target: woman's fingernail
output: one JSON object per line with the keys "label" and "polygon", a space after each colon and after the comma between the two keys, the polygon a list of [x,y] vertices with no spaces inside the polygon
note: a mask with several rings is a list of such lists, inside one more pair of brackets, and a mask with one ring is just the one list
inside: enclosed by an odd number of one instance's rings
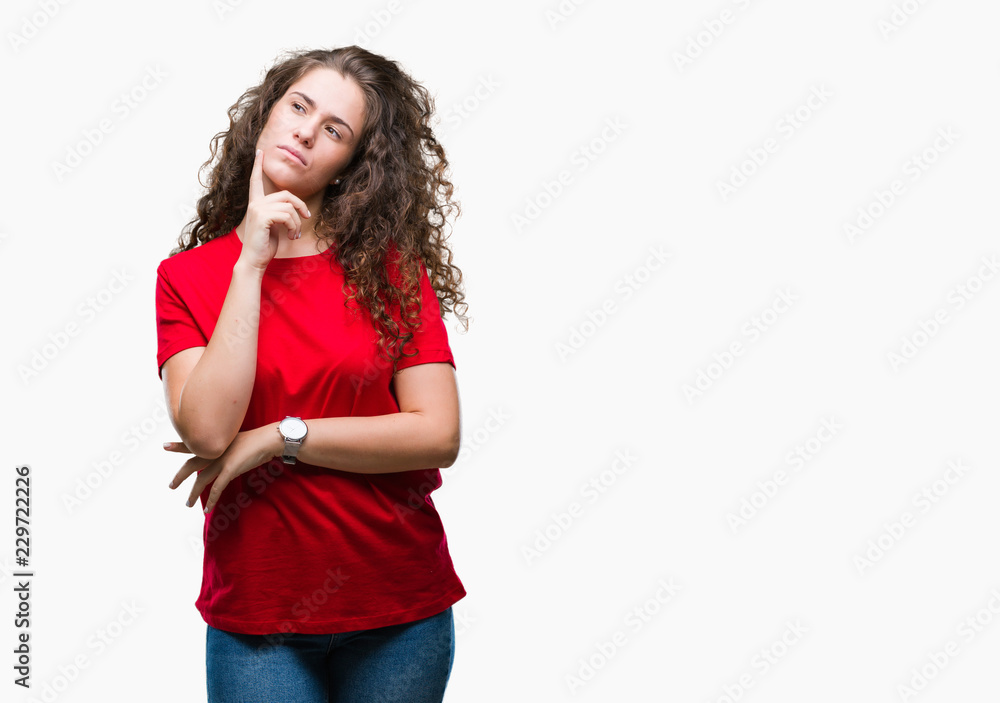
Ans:
{"label": "woman's fingernail", "polygon": [[169,488],[173,489],[174,487],[174,482],[175,481],[171,480],[168,485]]}
{"label": "woman's fingernail", "polygon": [[206,514],[208,514],[210,512],[210,508],[208,507],[206,507],[203,512]]}
{"label": "woman's fingernail", "polygon": [[187,507],[192,507],[192,502],[190,498],[188,498],[185,503]]}
{"label": "woman's fingernail", "polygon": [[164,449],[168,449],[172,446],[172,442],[164,442],[163,445]]}

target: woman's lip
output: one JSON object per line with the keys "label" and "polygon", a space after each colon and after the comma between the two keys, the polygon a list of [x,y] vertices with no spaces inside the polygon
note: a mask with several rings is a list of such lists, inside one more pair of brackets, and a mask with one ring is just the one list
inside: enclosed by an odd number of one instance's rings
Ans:
{"label": "woman's lip", "polygon": [[302,164],[305,165],[305,163],[301,156],[298,155],[290,149],[283,146],[277,147],[290,155]]}

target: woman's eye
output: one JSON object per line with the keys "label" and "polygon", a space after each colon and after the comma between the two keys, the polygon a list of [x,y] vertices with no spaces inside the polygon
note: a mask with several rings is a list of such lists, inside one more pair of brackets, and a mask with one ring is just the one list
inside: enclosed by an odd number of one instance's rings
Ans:
{"label": "woman's eye", "polygon": [[332,127],[328,127],[328,131],[333,135],[338,138],[340,138],[340,134],[336,130],[336,129]]}
{"label": "woman's eye", "polygon": [[298,102],[294,102],[292,103],[293,109],[295,109],[302,108],[301,104],[297,103]]}

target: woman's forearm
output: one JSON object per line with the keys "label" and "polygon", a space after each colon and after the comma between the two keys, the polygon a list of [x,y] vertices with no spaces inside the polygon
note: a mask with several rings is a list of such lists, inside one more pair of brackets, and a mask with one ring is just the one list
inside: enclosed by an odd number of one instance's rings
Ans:
{"label": "woman's forearm", "polygon": [[249,404],[256,371],[262,271],[238,260],[234,266],[230,285],[211,338],[199,360],[186,379],[178,405],[178,430],[185,442],[200,456],[215,458],[222,454],[238,433]]}
{"label": "woman's forearm", "polygon": [[[458,424],[445,423],[417,412],[401,412],[386,415],[362,417],[303,418],[309,430],[297,455],[299,461],[312,465],[356,473],[385,473],[450,467],[459,455],[460,435]],[[284,449],[284,442],[275,422],[265,426],[263,438],[271,437],[273,456],[280,457]]]}

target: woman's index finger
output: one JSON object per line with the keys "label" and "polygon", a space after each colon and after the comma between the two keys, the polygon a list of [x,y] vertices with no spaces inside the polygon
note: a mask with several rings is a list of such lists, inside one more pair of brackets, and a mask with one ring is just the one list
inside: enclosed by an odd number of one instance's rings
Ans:
{"label": "woman's index finger", "polygon": [[257,199],[264,197],[262,177],[262,165],[263,157],[262,150],[256,149],[254,161],[252,168],[250,179],[249,202],[252,202]]}

